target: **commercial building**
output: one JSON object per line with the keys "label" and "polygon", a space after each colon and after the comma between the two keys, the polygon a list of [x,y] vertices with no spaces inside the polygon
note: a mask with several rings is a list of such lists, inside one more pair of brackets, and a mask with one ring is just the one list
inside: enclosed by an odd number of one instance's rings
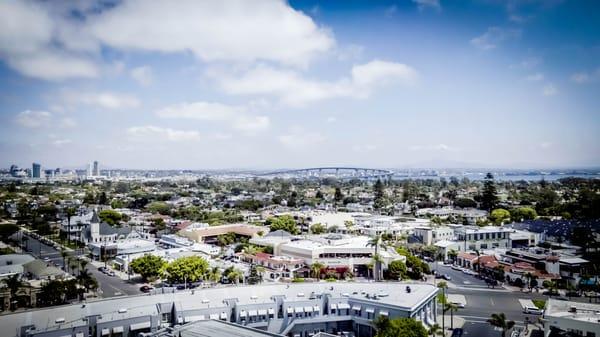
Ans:
{"label": "commercial building", "polygon": [[41,178],[41,165],[37,163],[33,163],[32,166],[31,178]]}
{"label": "commercial building", "polygon": [[233,233],[240,236],[252,237],[259,236],[259,233],[264,234],[268,233],[268,228],[264,227],[245,224],[231,224],[216,226],[211,226],[205,223],[193,223],[182,230],[177,234],[188,238],[196,242],[216,242],[216,238],[220,235],[229,233]]}
{"label": "commercial building", "polygon": [[435,323],[437,288],[429,284],[385,283],[323,283],[312,284],[276,284],[253,286],[209,288],[201,290],[125,297],[16,313],[0,316],[0,324],[6,337],[58,337],[135,336],[139,333],[156,333],[160,329],[197,321],[216,320],[234,323],[244,326],[286,336],[306,336],[323,332],[334,334],[352,334],[362,336],[374,336],[373,320],[379,316],[416,318],[428,327]]}
{"label": "commercial building", "polygon": [[459,244],[458,246],[460,251],[478,251],[487,249],[504,248],[509,248],[510,234],[514,230],[498,226],[487,226],[483,227],[471,226],[463,226],[455,229],[456,238]]}
{"label": "commercial building", "polygon": [[594,337],[600,336],[600,305],[596,304],[566,301],[557,300],[549,298],[546,303],[545,311],[543,315],[544,333],[544,337],[559,336],[571,336]]}

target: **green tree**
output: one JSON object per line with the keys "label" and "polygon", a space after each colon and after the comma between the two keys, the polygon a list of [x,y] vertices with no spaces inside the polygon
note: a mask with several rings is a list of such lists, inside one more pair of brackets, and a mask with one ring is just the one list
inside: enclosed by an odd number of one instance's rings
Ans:
{"label": "green tree", "polygon": [[481,198],[482,208],[486,210],[491,211],[496,205],[498,200],[496,188],[493,175],[491,173],[487,173],[484,180],[483,192]]}
{"label": "green tree", "polygon": [[289,215],[283,215],[281,216],[268,218],[265,223],[266,225],[270,226],[271,231],[283,230],[295,235],[300,233],[300,230],[297,225],[293,217]]}
{"label": "green tree", "polygon": [[105,209],[107,210],[103,210],[98,213],[98,217],[104,222],[112,226],[119,224],[123,217],[122,214],[114,210],[110,209]]}
{"label": "green tree", "polygon": [[405,263],[401,260],[394,260],[388,264],[388,275],[389,279],[396,280],[402,279],[406,278],[407,274],[407,268]]}
{"label": "green tree", "polygon": [[375,337],[396,337],[400,336],[405,337],[427,337],[428,332],[422,323],[413,318],[400,318],[390,319],[386,316],[379,316],[374,323],[377,332]]}
{"label": "green tree", "polygon": [[344,196],[339,186],[335,188],[334,198],[335,202],[339,204],[340,203],[343,201],[344,197]]}
{"label": "green tree", "polygon": [[209,270],[209,265],[207,261],[201,257],[197,256],[191,256],[179,258],[166,265],[163,269],[167,279],[170,283],[196,282],[204,278],[204,276]]}
{"label": "green tree", "polygon": [[428,334],[432,336],[443,335],[443,330],[440,325],[436,323],[429,327]]}
{"label": "green tree", "polygon": [[510,321],[506,319],[506,317],[504,313],[494,313],[490,316],[492,317],[486,321],[494,327],[497,327],[501,329],[501,336],[504,337],[506,336],[506,332],[514,327],[515,323],[514,321],[510,320]]}
{"label": "green tree", "polygon": [[494,222],[494,224],[498,225],[502,223],[504,221],[506,221],[510,219],[510,212],[504,209],[499,208],[501,209],[494,209],[490,214],[490,220]]}
{"label": "green tree", "polygon": [[15,224],[10,223],[0,224],[0,240],[5,241],[11,236],[20,230],[19,226]]}
{"label": "green tree", "polygon": [[316,223],[309,227],[312,234],[322,234],[326,232],[326,227],[319,223]]}
{"label": "green tree", "polygon": [[156,201],[157,202],[152,202],[146,205],[146,209],[150,212],[154,214],[156,214],[169,215],[170,213],[171,208],[168,204],[164,202]]}
{"label": "green tree", "polygon": [[373,190],[374,188],[374,202],[373,207],[378,210],[384,208],[385,208],[386,204],[387,204],[385,196],[384,187],[382,182],[379,178],[374,185]]}
{"label": "green tree", "polygon": [[152,281],[159,277],[163,269],[167,263],[163,258],[153,255],[149,254],[142,257],[133,260],[130,265],[132,271],[136,273],[141,275],[144,280],[148,281]]}
{"label": "green tree", "polygon": [[520,207],[511,211],[511,218],[514,220],[519,221],[523,219],[524,220],[532,220],[538,217],[536,210],[530,207]]}
{"label": "green tree", "polygon": [[243,273],[238,269],[233,268],[228,272],[226,276],[229,280],[237,285],[243,277]]}

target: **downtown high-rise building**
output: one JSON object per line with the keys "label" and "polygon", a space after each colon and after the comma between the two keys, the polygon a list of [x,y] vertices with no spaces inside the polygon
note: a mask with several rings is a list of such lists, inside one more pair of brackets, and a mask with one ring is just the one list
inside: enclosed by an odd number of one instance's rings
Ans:
{"label": "downtown high-rise building", "polygon": [[100,176],[99,164],[98,161],[94,161],[93,164],[92,172],[92,176]]}
{"label": "downtown high-rise building", "polygon": [[31,176],[33,178],[41,178],[41,165],[37,163],[33,163],[32,165],[32,169]]}

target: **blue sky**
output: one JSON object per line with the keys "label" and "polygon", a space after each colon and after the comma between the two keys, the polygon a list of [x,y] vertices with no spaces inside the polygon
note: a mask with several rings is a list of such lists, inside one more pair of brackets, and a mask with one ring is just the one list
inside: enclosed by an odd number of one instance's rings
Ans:
{"label": "blue sky", "polygon": [[0,156],[3,166],[40,162],[46,167],[77,167],[94,160],[112,168],[186,168],[190,169],[306,167],[316,165],[353,165],[373,167],[495,167],[503,168],[594,167],[600,166],[600,100],[600,4],[595,1],[496,1],[492,0],[460,1],[429,0],[320,2],[316,1],[217,1],[213,2],[124,0],[67,2],[4,1],[0,3]]}

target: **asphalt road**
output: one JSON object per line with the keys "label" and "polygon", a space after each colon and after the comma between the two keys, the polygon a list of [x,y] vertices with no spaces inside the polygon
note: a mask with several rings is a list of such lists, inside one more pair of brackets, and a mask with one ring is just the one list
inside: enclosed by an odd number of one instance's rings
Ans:
{"label": "asphalt road", "polygon": [[451,280],[446,282],[452,283],[458,287],[473,288],[487,289],[488,287],[486,283],[483,280],[475,278],[474,276],[466,274],[461,271],[453,270],[450,266],[446,266],[440,263],[436,262],[437,263],[429,263],[431,269],[436,271],[441,274],[448,274],[451,278]]}
{"label": "asphalt road", "polygon": [[[142,293],[139,289],[141,285],[139,284],[130,283],[115,276],[113,277],[98,271],[96,267],[90,264],[89,263],[87,268],[96,279],[98,281],[101,297],[105,298],[126,295],[134,295]],[[53,247],[43,243],[29,235],[29,239],[27,242],[27,251],[33,255],[52,263],[61,268],[63,267],[63,260],[59,250]],[[75,255],[75,252],[71,252],[70,255]]]}

